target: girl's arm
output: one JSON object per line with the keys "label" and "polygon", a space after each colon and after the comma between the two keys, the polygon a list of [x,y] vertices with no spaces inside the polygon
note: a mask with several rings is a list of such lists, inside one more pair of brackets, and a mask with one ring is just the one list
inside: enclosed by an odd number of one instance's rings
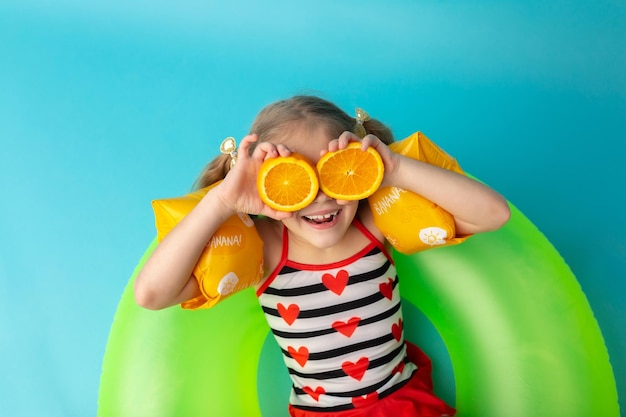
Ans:
{"label": "girl's arm", "polygon": [[[393,186],[411,191],[424,197],[440,206],[454,216],[457,235],[466,235],[495,230],[507,222],[510,216],[510,209],[505,199],[497,192],[485,185],[466,176],[420,161],[393,152],[375,136],[368,135],[362,140],[363,148],[371,146],[379,152],[385,165],[385,175],[381,186]],[[329,151],[345,147],[349,141],[360,140],[353,134],[345,131],[335,143],[329,146]]]}
{"label": "girl's arm", "polygon": [[258,196],[256,185],[256,178],[259,166],[266,157],[275,157],[280,151],[271,145],[263,143],[257,146],[253,156],[248,156],[248,149],[257,139],[256,135],[249,135],[242,140],[236,165],[230,171],[222,183],[210,190],[191,212],[173,228],[157,246],[138,275],[134,285],[136,301],[140,306],[151,309],[160,309],[181,303],[200,294],[196,279],[192,276],[192,272],[202,252],[219,226],[237,212],[259,214],[278,219],[288,217],[290,213],[281,213],[271,209],[263,204]]}
{"label": "girl's arm", "polygon": [[404,156],[398,155],[397,169],[386,175],[386,183],[417,193],[435,203],[454,216],[456,228],[456,233],[460,236],[495,230],[499,228],[507,222],[510,216],[510,209],[505,199],[491,188],[464,175]]}
{"label": "girl's arm", "polygon": [[150,309],[160,309],[186,301],[201,294],[196,279],[192,276],[192,272],[203,250],[219,226],[235,212],[222,202],[217,196],[216,187],[207,194],[190,213],[173,228],[157,246],[137,277],[134,286],[136,302],[142,307]]}

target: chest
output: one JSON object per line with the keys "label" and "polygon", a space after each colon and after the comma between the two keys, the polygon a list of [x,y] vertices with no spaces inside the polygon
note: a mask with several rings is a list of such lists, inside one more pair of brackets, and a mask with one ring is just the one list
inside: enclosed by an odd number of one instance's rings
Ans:
{"label": "chest", "polygon": [[325,266],[325,268],[303,268],[299,265],[288,262],[282,267],[277,275],[259,296],[259,300],[266,315],[269,326],[277,332],[311,334],[311,332],[337,331],[337,323],[345,323],[349,327],[364,324],[373,317],[383,314],[393,315],[399,308],[400,298],[395,267],[379,250],[374,249],[367,254],[351,262]]}

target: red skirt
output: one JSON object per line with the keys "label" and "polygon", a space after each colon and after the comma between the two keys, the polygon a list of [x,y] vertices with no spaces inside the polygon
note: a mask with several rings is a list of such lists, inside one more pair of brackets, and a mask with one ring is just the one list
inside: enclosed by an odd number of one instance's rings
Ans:
{"label": "red skirt", "polygon": [[350,410],[335,412],[319,412],[302,410],[290,405],[289,412],[292,417],[421,417],[435,417],[454,416],[457,411],[433,394],[432,372],[431,360],[416,346],[407,341],[407,354],[410,360],[417,365],[418,369],[409,381],[395,392],[373,403]]}

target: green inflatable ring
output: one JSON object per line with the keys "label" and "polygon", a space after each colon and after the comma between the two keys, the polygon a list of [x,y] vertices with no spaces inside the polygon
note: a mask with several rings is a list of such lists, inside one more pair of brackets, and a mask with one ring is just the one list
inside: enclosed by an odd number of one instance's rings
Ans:
{"label": "green inflatable ring", "polygon": [[[440,333],[450,354],[456,383],[456,406],[460,416],[500,417],[505,416],[619,416],[616,385],[603,337],[586,298],[573,274],[551,244],[518,210],[512,207],[512,218],[506,226],[496,232],[476,236],[461,245],[429,251],[410,256],[394,255],[401,280],[403,297],[422,311]],[[136,274],[157,243],[153,242],[140,262],[124,292],[114,320],[103,362],[98,409],[98,417],[135,417],[262,416],[256,387],[258,383],[272,376],[258,375],[260,353],[269,330],[253,291],[246,290],[209,310],[194,312],[173,308],[155,312],[142,309],[134,303],[132,283]],[[285,402],[288,393],[276,393]]]}

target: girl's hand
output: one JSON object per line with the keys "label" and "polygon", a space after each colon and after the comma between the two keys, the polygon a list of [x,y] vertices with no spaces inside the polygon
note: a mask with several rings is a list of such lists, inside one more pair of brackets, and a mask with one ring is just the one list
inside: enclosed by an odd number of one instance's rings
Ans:
{"label": "girl's hand", "polygon": [[290,152],[284,145],[274,145],[268,142],[262,142],[258,144],[250,156],[250,148],[258,139],[258,135],[249,135],[244,137],[238,149],[237,161],[233,168],[229,171],[222,183],[215,188],[218,198],[227,208],[235,212],[241,212],[254,215],[259,214],[279,220],[290,217],[291,213],[277,211],[265,205],[259,196],[257,188],[257,178],[260,167],[264,160],[281,156],[290,156]]}
{"label": "girl's hand", "polygon": [[361,149],[365,150],[369,147],[373,148],[381,155],[385,169],[384,179],[380,187],[389,185],[394,182],[392,179],[398,169],[400,162],[400,155],[395,153],[384,143],[376,136],[369,134],[362,139],[361,139],[352,132],[346,131],[341,134],[338,138],[329,142],[328,151],[323,151],[322,154],[335,151],[346,148],[350,142],[360,142],[362,145]]}

